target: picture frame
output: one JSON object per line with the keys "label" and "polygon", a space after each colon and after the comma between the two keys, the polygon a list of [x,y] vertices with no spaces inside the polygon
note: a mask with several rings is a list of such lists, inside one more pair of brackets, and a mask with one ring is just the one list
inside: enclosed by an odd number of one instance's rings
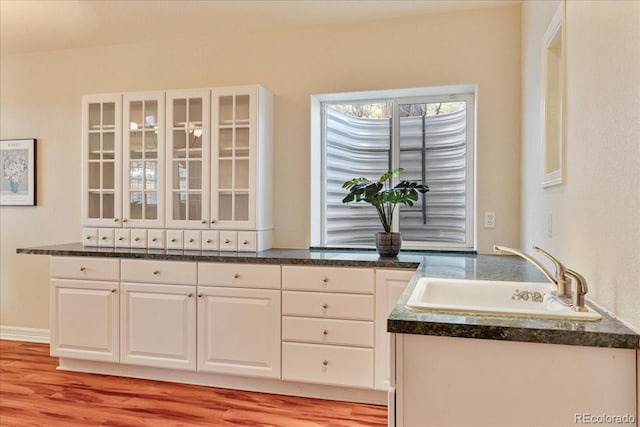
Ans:
{"label": "picture frame", "polygon": [[35,206],[37,202],[36,195],[36,139],[12,139],[0,140],[0,206]]}

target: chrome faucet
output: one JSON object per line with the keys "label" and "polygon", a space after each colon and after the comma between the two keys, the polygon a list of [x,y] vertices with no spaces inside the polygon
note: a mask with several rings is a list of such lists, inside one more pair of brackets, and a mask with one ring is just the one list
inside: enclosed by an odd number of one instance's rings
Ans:
{"label": "chrome faucet", "polygon": [[[502,246],[494,245],[494,253],[508,253],[520,256],[531,263],[539,269],[551,283],[555,284],[558,290],[559,295],[565,297],[572,297],[573,307],[575,311],[588,311],[585,307],[585,295],[588,291],[586,279],[581,275],[573,270],[569,269],[565,266],[556,258],[538,246],[534,246],[533,249],[548,257],[556,267],[555,278],[551,273],[544,265],[524,252],[511,248]],[[576,282],[576,287],[575,292],[571,292],[571,287],[569,284],[569,279]]]}

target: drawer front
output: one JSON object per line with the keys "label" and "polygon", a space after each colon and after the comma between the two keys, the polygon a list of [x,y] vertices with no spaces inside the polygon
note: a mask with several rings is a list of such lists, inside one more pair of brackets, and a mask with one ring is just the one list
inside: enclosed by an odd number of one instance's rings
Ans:
{"label": "drawer front", "polygon": [[201,232],[193,230],[184,230],[184,250],[201,250]]}
{"label": "drawer front", "polygon": [[361,347],[373,347],[374,341],[374,329],[373,322],[310,318],[298,317],[290,317],[284,316],[282,320],[282,339],[285,341],[292,341],[323,344],[356,346]]}
{"label": "drawer front", "polygon": [[141,229],[131,229],[130,243],[132,248],[147,248],[147,230]]}
{"label": "drawer front", "polygon": [[111,228],[101,228],[98,230],[98,234],[99,240],[98,245],[101,247],[114,247],[115,243],[115,230]]}
{"label": "drawer front", "polygon": [[231,231],[220,231],[220,240],[219,245],[221,251],[237,251],[238,247],[237,242],[237,232]]}
{"label": "drawer front", "polygon": [[96,228],[84,228],[82,233],[83,237],[83,245],[86,246],[98,246],[98,229]]}
{"label": "drawer front", "polygon": [[148,230],[147,243],[147,247],[153,249],[165,249],[165,230],[153,230]]}
{"label": "drawer front", "polygon": [[182,230],[167,230],[167,249],[176,249],[183,250],[183,234]]}
{"label": "drawer front", "polygon": [[238,251],[242,251],[255,252],[257,247],[257,232],[237,232],[237,247]]}
{"label": "drawer front", "polygon": [[282,279],[283,289],[323,291],[330,292],[347,292],[373,294],[374,290],[374,269],[350,268],[322,267],[296,266],[283,266]]}
{"label": "drawer front", "polygon": [[283,291],[283,301],[282,306],[284,315],[299,316],[306,316],[324,318],[335,318],[353,320],[373,320],[374,314],[374,299],[372,295],[337,294],[331,293],[288,291]]}
{"label": "drawer front", "polygon": [[360,348],[312,344],[288,343],[282,343],[282,379],[285,380],[324,384],[369,388],[373,388],[373,350]]}
{"label": "drawer front", "polygon": [[219,242],[220,235],[219,231],[202,231],[202,250],[218,251],[220,249]]}
{"label": "drawer front", "polygon": [[280,265],[234,264],[210,263],[200,262],[198,265],[198,284],[211,286],[242,287],[280,289],[281,285]]}
{"label": "drawer front", "polygon": [[82,279],[95,280],[120,281],[120,260],[115,258],[68,257],[51,257],[50,270],[51,268],[51,276],[55,278]]}
{"label": "drawer front", "polygon": [[142,260],[132,260],[124,259],[122,262],[122,281],[148,283],[181,284],[193,285],[196,281],[196,273],[197,271],[195,262],[152,261]]}
{"label": "drawer front", "polygon": [[128,229],[116,229],[115,232],[115,247],[122,248],[126,248],[130,247],[130,230]]}

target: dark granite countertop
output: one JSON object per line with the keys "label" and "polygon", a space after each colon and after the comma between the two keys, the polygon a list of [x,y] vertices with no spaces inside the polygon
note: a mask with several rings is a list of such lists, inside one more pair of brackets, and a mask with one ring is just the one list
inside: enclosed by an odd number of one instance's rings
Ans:
{"label": "dark granite countertop", "polygon": [[373,251],[351,251],[284,249],[270,249],[257,253],[108,248],[83,247],[81,243],[17,249],[17,253],[62,256],[81,256],[196,261],[231,263],[273,264],[418,269],[388,319],[388,331],[398,333],[542,343],[636,349],[640,348],[640,336],[621,322],[591,304],[590,307],[602,314],[603,319],[597,322],[466,314],[457,314],[434,312],[418,312],[407,309],[405,304],[419,278],[426,277],[490,280],[525,281],[546,282],[545,278],[539,270],[519,257],[454,253],[403,252],[396,258],[381,258]]}

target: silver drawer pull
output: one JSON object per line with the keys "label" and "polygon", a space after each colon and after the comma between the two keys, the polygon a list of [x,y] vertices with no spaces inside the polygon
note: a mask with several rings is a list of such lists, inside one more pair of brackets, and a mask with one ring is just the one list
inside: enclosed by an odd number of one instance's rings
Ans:
{"label": "silver drawer pull", "polygon": [[195,241],[194,238],[190,238],[189,241],[191,243],[193,243]]}
{"label": "silver drawer pull", "polygon": [[329,279],[326,277],[322,280],[323,282],[324,283],[328,283]]}
{"label": "silver drawer pull", "polygon": [[115,293],[118,291],[114,288],[112,288],[111,291],[111,293]]}
{"label": "silver drawer pull", "polygon": [[324,331],[323,329],[323,335],[326,335],[324,336],[328,335],[329,332],[325,329]]}
{"label": "silver drawer pull", "polygon": [[203,219],[201,222],[202,224],[206,224],[207,222],[207,221]]}
{"label": "silver drawer pull", "polygon": [[172,238],[171,241],[172,242],[176,242],[176,238]]}
{"label": "silver drawer pull", "polygon": [[157,242],[159,240],[155,237],[153,238],[152,239],[153,242]]}
{"label": "silver drawer pull", "polygon": [[250,242],[248,240],[244,240],[243,243],[245,245],[246,245]]}
{"label": "silver drawer pull", "polygon": [[326,360],[323,361],[323,366],[326,366],[324,367],[328,366],[329,362]]}
{"label": "silver drawer pull", "polygon": [[107,238],[106,236],[102,236],[102,238],[101,238],[103,241],[108,239]]}
{"label": "silver drawer pull", "polygon": [[120,220],[118,218],[114,218],[114,222],[118,222]]}
{"label": "silver drawer pull", "polygon": [[80,266],[80,271],[83,272],[87,271],[86,270],[86,267],[82,266],[81,268]]}
{"label": "silver drawer pull", "polygon": [[140,239],[139,237],[135,237],[134,240],[135,241],[137,242],[141,240]]}
{"label": "silver drawer pull", "polygon": [[91,240],[92,238],[92,236],[86,236],[87,241],[88,240]]}
{"label": "silver drawer pull", "polygon": [[155,275],[159,275],[160,273],[160,271],[156,270],[154,270],[153,273]]}
{"label": "silver drawer pull", "polygon": [[234,278],[237,279],[241,276],[237,273],[235,275],[234,273]]}
{"label": "silver drawer pull", "polygon": [[124,223],[126,223],[128,221],[125,217],[122,221]]}
{"label": "silver drawer pull", "polygon": [[328,310],[328,306],[329,307],[327,303],[326,303],[324,304],[323,304],[322,308],[326,310],[327,308]]}
{"label": "silver drawer pull", "polygon": [[192,298],[193,297],[193,293],[188,293],[187,296],[188,298]]}
{"label": "silver drawer pull", "polygon": [[211,224],[215,224],[216,222],[216,221],[214,218],[212,221],[211,219]]}
{"label": "silver drawer pull", "polygon": [[229,244],[231,241],[232,240],[226,239],[225,240],[225,244]]}
{"label": "silver drawer pull", "polygon": [[212,241],[211,239],[207,239],[206,242],[207,243],[209,244],[213,242]]}
{"label": "silver drawer pull", "polygon": [[118,240],[121,241],[125,239],[123,237],[119,237]]}
{"label": "silver drawer pull", "polygon": [[199,299],[200,298],[201,298],[205,295],[202,293],[200,293],[197,295]]}

